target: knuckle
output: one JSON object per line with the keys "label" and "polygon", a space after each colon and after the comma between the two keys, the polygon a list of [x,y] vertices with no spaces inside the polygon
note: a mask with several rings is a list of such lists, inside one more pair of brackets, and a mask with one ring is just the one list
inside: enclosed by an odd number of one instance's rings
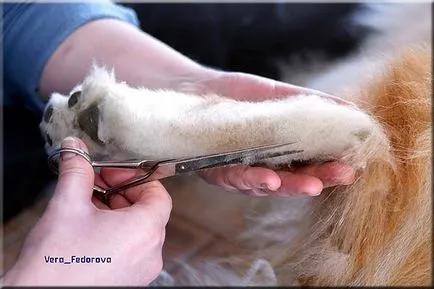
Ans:
{"label": "knuckle", "polygon": [[249,168],[248,166],[238,166],[229,170],[228,170],[224,177],[225,179],[225,183],[232,186],[239,188],[243,188],[244,189],[249,187],[245,180],[245,176]]}
{"label": "knuckle", "polygon": [[207,169],[203,170],[196,173],[202,178],[207,181],[211,181],[212,179],[212,177],[215,171],[215,169]]}
{"label": "knuckle", "polygon": [[153,278],[157,278],[163,269],[164,267],[162,256],[162,254],[158,254],[154,260],[154,265],[153,263],[151,273],[153,276]]}
{"label": "knuckle", "polygon": [[142,247],[143,243],[144,244],[153,248],[157,248],[161,247],[162,239],[161,226],[157,225],[160,222],[151,222],[151,224],[148,229],[142,236],[142,241],[140,245]]}
{"label": "knuckle", "polygon": [[165,193],[161,192],[161,194],[153,195],[154,196],[149,196],[148,200],[147,200],[149,204],[153,204],[158,206],[164,208],[164,212],[168,211],[167,210],[172,208],[172,199],[168,193],[166,191]]}
{"label": "knuckle", "polygon": [[81,177],[85,177],[88,175],[88,171],[86,168],[76,165],[78,166],[68,166],[61,169],[59,173],[59,177],[63,177],[69,175],[73,175]]}
{"label": "knuckle", "polygon": [[147,214],[148,224],[146,232],[144,235],[144,239],[147,240],[152,240],[157,245],[162,242],[166,223],[164,222],[163,221],[161,217],[160,216],[148,215]]}
{"label": "knuckle", "polygon": [[247,172],[248,172],[249,168],[248,166],[240,166],[239,169],[238,174],[240,174],[236,177],[242,178],[244,177]]}
{"label": "knuckle", "polygon": [[158,275],[162,270],[164,266],[163,260],[161,255],[159,253],[159,256],[156,261],[156,269]]}
{"label": "knuckle", "polygon": [[227,185],[232,186],[233,171],[232,173],[231,170],[227,170],[229,171],[224,171],[222,175],[222,180],[223,184]]}
{"label": "knuckle", "polygon": [[173,206],[173,201],[170,195],[171,194],[166,193],[165,196],[165,200],[166,198],[165,203],[166,203],[169,210],[172,210]]}

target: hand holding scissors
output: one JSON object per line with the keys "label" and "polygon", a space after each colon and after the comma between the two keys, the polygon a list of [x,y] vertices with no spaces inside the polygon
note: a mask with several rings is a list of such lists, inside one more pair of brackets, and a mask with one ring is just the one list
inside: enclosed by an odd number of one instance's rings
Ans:
{"label": "hand holding scissors", "polygon": [[276,157],[301,153],[303,150],[294,150],[289,147],[294,143],[285,143],[287,144],[270,145],[244,149],[230,152],[213,154],[183,159],[175,159],[158,161],[154,160],[137,160],[115,161],[93,161],[88,153],[80,149],[74,148],[61,148],[54,151],[50,154],[48,159],[50,168],[56,173],[58,169],[57,163],[59,154],[63,152],[67,152],[74,153],[82,157],[87,161],[95,168],[113,168],[136,169],[141,169],[143,174],[132,178],[109,188],[105,188],[95,185],[93,190],[105,196],[123,191],[127,189],[147,182],[198,171],[205,169],[257,162]]}

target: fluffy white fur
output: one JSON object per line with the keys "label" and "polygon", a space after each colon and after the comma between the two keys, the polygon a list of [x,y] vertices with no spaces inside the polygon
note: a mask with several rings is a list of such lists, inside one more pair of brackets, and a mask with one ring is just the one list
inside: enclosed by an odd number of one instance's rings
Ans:
{"label": "fluffy white fur", "polygon": [[[113,159],[131,158],[166,159],[187,157],[270,144],[296,143],[290,148],[304,151],[296,155],[269,160],[269,164],[285,163],[289,164],[292,160],[311,160],[340,159],[344,157],[354,157],[356,152],[374,131],[373,120],[366,114],[354,107],[338,105],[332,101],[313,95],[302,95],[258,103],[237,101],[213,95],[201,96],[162,90],[155,91],[144,88],[133,88],[124,83],[117,82],[114,75],[101,68],[95,68],[78,88],[72,91],[81,90],[81,96],[74,106],[68,108],[68,97],[55,93],[47,104],[53,108],[52,116],[49,122],[41,121],[41,130],[50,137],[53,142],[51,146],[47,144],[47,151],[58,147],[62,139],[71,134],[84,139],[92,155],[103,156]],[[96,104],[98,108],[98,138],[103,144],[93,141],[80,127],[77,120],[79,115],[85,113],[88,107]]]}

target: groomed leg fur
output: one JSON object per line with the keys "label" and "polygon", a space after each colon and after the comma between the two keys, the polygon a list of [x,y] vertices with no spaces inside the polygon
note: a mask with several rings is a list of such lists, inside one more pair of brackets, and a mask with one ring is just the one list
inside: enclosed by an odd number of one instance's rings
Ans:
{"label": "groomed leg fur", "polygon": [[304,152],[295,156],[270,160],[267,165],[288,164],[293,160],[326,160],[347,158],[355,163],[365,143],[376,133],[376,127],[371,117],[354,107],[338,105],[332,101],[313,95],[302,95],[258,103],[237,101],[213,95],[200,96],[164,90],[151,90],[144,88],[133,88],[124,83],[117,82],[114,75],[101,68],[94,68],[84,81],[67,96],[52,94],[40,126],[47,142],[46,147],[48,151],[58,147],[62,139],[69,135],[73,135],[82,138],[88,146],[91,154],[100,158],[120,159],[125,158],[142,158],[161,159],[186,157],[263,145],[296,142],[293,147]]}

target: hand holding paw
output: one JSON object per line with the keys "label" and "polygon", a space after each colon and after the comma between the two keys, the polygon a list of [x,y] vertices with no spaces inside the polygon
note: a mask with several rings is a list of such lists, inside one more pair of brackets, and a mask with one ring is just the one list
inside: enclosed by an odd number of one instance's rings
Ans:
{"label": "hand holding paw", "polygon": [[[353,168],[345,163],[335,162],[328,162],[295,169],[290,172],[276,171],[265,168],[245,166],[212,169],[199,173],[208,183],[220,186],[225,189],[238,191],[255,196],[277,195],[281,196],[292,195],[305,195],[314,196],[319,195],[324,188],[339,185],[348,185],[355,181],[355,172]],[[331,99],[342,105],[353,105],[352,103],[337,97],[313,90],[279,82],[269,79],[249,74],[239,73],[218,72],[210,77],[190,84],[189,91],[201,94],[212,92],[220,95],[239,100],[259,101],[304,93],[309,94],[314,94]]]}

